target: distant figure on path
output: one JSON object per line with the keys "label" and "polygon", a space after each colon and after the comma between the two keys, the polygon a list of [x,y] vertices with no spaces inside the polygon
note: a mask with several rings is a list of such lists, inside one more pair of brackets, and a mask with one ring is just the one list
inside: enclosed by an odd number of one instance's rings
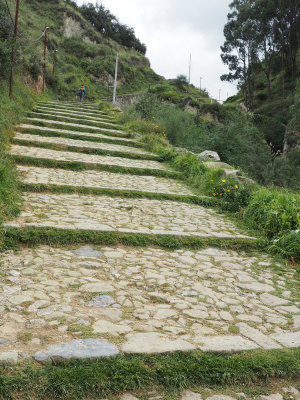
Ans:
{"label": "distant figure on path", "polygon": [[85,95],[86,94],[86,90],[84,84],[82,84],[78,91],[78,94],[80,98],[80,102],[82,103]]}

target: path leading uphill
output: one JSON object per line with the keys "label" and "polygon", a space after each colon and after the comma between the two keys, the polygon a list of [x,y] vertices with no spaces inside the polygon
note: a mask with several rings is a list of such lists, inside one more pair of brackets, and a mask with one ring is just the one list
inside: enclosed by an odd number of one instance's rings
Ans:
{"label": "path leading uphill", "polygon": [[[18,251],[7,251],[1,255],[2,277],[0,284],[0,361],[14,363],[24,357],[32,356],[41,363],[57,357],[68,358],[96,358],[124,353],[157,353],[200,349],[207,352],[232,352],[255,349],[280,349],[300,346],[300,309],[295,287],[294,270],[274,262],[267,254],[250,255],[232,250],[224,250],[225,244],[256,241],[242,232],[224,216],[209,208],[201,206],[207,199],[197,197],[185,186],[178,173],[161,163],[156,155],[144,150],[137,137],[132,137],[117,124],[112,116],[98,110],[96,105],[67,102],[49,102],[40,104],[17,128],[10,152],[16,161],[24,196],[23,210],[20,216],[6,223],[7,236],[20,239],[24,243],[31,240],[40,244],[33,248],[25,246]],[[191,246],[198,242],[198,251]],[[50,247],[58,240],[61,245]]]}

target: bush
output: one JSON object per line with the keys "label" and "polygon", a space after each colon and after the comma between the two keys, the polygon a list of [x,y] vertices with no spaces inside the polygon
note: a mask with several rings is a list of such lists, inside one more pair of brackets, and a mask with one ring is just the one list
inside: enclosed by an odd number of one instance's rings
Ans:
{"label": "bush", "polygon": [[278,237],[287,232],[294,231],[300,228],[300,210],[299,206],[300,202],[300,194],[296,194],[285,191],[278,191],[274,189],[270,189],[260,188],[253,196],[248,206],[245,211],[244,218],[248,226],[261,231],[270,239]]}
{"label": "bush", "polygon": [[251,197],[251,192],[250,188],[243,185],[239,182],[231,179],[223,179],[214,186],[212,195],[220,200],[222,209],[235,212],[239,211],[243,208],[248,205]]}
{"label": "bush", "polygon": [[291,258],[295,263],[299,263],[300,261],[300,230],[295,230],[297,231],[291,231],[286,233],[282,235],[277,239],[275,239],[270,249],[271,250],[275,251],[283,256],[287,258]]}

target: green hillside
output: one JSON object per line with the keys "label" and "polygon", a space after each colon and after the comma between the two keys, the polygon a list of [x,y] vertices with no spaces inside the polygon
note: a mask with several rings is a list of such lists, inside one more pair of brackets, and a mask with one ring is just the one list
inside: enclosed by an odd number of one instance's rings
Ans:
{"label": "green hillside", "polygon": [[[119,74],[118,79],[119,93],[135,92],[145,89],[151,84],[156,83],[162,80],[150,67],[149,60],[139,52],[121,45],[115,41],[97,32],[79,10],[62,0],[52,0],[46,1],[31,0],[21,2],[20,11],[20,34],[18,40],[19,53],[18,64],[18,74],[22,74],[24,79],[39,91],[41,87],[41,77],[43,62],[43,37],[38,41],[34,42],[41,34],[46,26],[50,27],[47,33],[47,49],[46,82],[49,92],[64,98],[70,98],[83,81],[88,89],[88,98],[92,99],[112,93],[116,53],[119,52]],[[8,20],[7,26],[13,31],[4,2],[1,9]],[[15,0],[7,0],[12,14],[15,8]],[[57,48],[55,73],[53,75],[53,59],[55,50]]]}

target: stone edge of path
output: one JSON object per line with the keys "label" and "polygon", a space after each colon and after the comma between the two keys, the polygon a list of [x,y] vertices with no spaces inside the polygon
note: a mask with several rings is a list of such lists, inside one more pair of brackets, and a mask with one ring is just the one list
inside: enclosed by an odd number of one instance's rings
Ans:
{"label": "stone edge of path", "polygon": [[[199,350],[205,353],[216,354],[220,353],[233,354],[241,353],[245,351],[296,348],[300,346],[300,331],[273,335],[264,335],[258,331],[258,337],[252,336],[252,340],[239,335],[235,336],[210,336],[199,338],[201,344],[195,345],[182,339],[170,339],[164,335],[155,332],[139,333],[130,333],[126,335],[127,341],[121,346],[121,350],[114,344],[105,339],[97,339],[93,338],[83,339],[75,339],[65,343],[60,343],[56,345],[51,345],[44,349],[26,357],[19,351],[13,350],[5,352],[0,352],[0,365],[9,366],[15,365],[24,358],[32,358],[41,363],[48,363],[57,360],[65,360],[84,359],[88,360],[105,358],[119,355],[134,354],[155,355],[177,352],[187,353],[192,351]],[[263,335],[265,342],[258,344]]]}

